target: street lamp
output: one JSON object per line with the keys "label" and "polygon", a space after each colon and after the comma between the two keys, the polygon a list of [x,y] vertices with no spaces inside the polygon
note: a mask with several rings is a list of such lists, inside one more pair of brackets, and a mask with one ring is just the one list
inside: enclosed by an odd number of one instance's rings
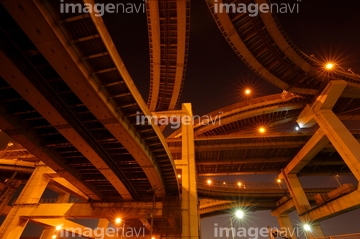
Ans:
{"label": "street lamp", "polygon": [[122,219],[120,218],[116,218],[115,221],[116,224],[120,224],[122,221]]}
{"label": "street lamp", "polygon": [[305,233],[304,234],[306,239],[310,238],[309,237],[309,232],[310,234],[312,230],[310,225],[308,224],[304,224],[303,227],[303,229]]}
{"label": "street lamp", "polygon": [[244,94],[248,96],[252,93],[251,89],[247,88],[244,90]]}
{"label": "street lamp", "polygon": [[329,62],[325,64],[324,67],[326,70],[331,71],[336,68],[338,68],[345,72],[346,72],[346,70],[338,64],[333,62]]}
{"label": "street lamp", "polygon": [[305,224],[304,226],[303,224],[303,229],[308,232],[311,232],[311,226],[309,224]]}
{"label": "street lamp", "polygon": [[266,132],[266,128],[264,127],[259,127],[258,131],[261,133],[265,133]]}
{"label": "street lamp", "polygon": [[328,70],[332,70],[334,68],[335,64],[330,62],[329,62],[325,64],[325,68]]}
{"label": "street lamp", "polygon": [[10,147],[14,145],[12,142],[8,142],[7,146],[6,147],[3,151],[1,155],[0,156],[1,157],[4,155],[6,150]]}
{"label": "street lamp", "polygon": [[244,216],[244,212],[241,210],[237,210],[235,214],[237,218],[242,219]]}
{"label": "street lamp", "polygon": [[8,142],[8,143],[5,149],[3,150],[5,151],[10,147],[14,145],[12,142]]}
{"label": "street lamp", "polygon": [[337,182],[339,185],[339,186],[343,186],[342,185],[339,180],[339,178],[338,180],[339,175],[336,175],[335,178]]}
{"label": "street lamp", "polygon": [[[241,210],[237,210],[235,213],[235,217],[239,219],[242,219],[244,216],[244,212]],[[230,225],[230,230],[228,230],[232,232],[232,239],[234,239],[234,235],[235,233],[233,229],[233,218],[231,217],[229,217]]]}

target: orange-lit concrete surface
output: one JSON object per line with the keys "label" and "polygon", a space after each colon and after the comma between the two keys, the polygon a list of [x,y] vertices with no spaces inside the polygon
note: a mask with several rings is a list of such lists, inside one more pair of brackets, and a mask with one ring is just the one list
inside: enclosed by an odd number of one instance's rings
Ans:
{"label": "orange-lit concrete surface", "polygon": [[[296,210],[302,222],[310,222],[314,232],[307,234],[308,238],[324,236],[319,224],[323,220],[360,207],[359,186],[343,185],[338,188],[303,188],[299,178],[306,175],[353,175],[360,181],[360,131],[346,128],[345,120],[359,120],[360,81],[355,75],[334,69],[324,73],[322,63],[304,54],[287,39],[276,20],[269,14],[261,14],[261,23],[268,34],[259,34],[247,16],[235,16],[213,12],[214,1],[206,1],[221,31],[234,50],[256,73],[285,91],[279,94],[249,99],[209,113],[219,124],[209,124],[211,119],[201,118],[185,125],[166,138],[157,124],[150,118],[150,124],[140,125],[135,121],[138,115],[159,115],[193,117],[191,103],[186,103],[178,110],[187,59],[189,31],[189,0],[149,0],[147,4],[151,63],[151,84],[148,105],[142,98],[116,49],[102,19],[94,14],[59,14],[58,5],[42,0],[2,0],[1,5],[8,26],[1,26],[2,45],[0,55],[0,94],[4,96],[0,103],[0,129],[23,146],[28,156],[11,156],[11,148],[0,152],[0,169],[2,173],[0,211],[6,218],[0,228],[0,239],[19,239],[29,221],[44,226],[41,239],[55,238],[60,227],[78,229],[84,233],[86,227],[67,219],[99,219],[97,227],[108,228],[119,223],[143,228],[147,238],[188,239],[200,238],[200,218],[226,213],[230,208],[244,207],[256,210],[271,210],[281,226],[293,229],[288,214]],[[208,185],[201,176],[254,174],[277,173],[279,181],[256,186],[242,182],[229,186],[229,183],[210,180]],[[296,122],[304,131],[276,132],[275,128]],[[42,197],[47,187],[57,193],[57,197],[49,200]],[[12,205],[7,205],[21,184],[26,185]],[[278,46],[280,52],[271,51],[270,45]],[[92,0],[78,1],[82,3],[95,4]],[[172,82],[168,87],[163,86],[166,79]],[[267,125],[261,125],[263,118],[269,119]],[[19,44],[19,35],[24,41]],[[259,44],[255,49],[251,44]],[[173,13],[166,16],[165,11]],[[273,44],[261,44],[268,41]]]}

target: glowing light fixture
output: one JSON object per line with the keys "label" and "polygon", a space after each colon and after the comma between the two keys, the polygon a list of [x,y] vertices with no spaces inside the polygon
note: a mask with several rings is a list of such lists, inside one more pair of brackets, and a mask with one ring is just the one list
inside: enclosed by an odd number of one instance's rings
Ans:
{"label": "glowing light fixture", "polygon": [[115,221],[116,224],[118,224],[122,222],[122,219],[120,218],[116,218]]}
{"label": "glowing light fixture", "polygon": [[63,227],[59,225],[57,226],[56,226],[55,230],[58,231],[60,231],[62,228]]}
{"label": "glowing light fixture", "polygon": [[250,95],[252,93],[251,89],[248,88],[244,90],[245,95]]}
{"label": "glowing light fixture", "polygon": [[241,219],[242,218],[244,217],[244,212],[241,210],[237,210],[235,213],[235,215],[236,217]]}
{"label": "glowing light fixture", "polygon": [[311,226],[309,224],[305,224],[304,226],[303,224],[303,229],[306,231],[311,231]]}
{"label": "glowing light fixture", "polygon": [[209,178],[209,180],[207,180],[207,182],[210,186],[212,183],[212,182]]}
{"label": "glowing light fixture", "polygon": [[261,133],[265,133],[266,131],[265,127],[261,127],[257,130]]}
{"label": "glowing light fixture", "polygon": [[334,68],[335,64],[333,63],[327,63],[325,66],[326,69],[328,70],[332,70]]}

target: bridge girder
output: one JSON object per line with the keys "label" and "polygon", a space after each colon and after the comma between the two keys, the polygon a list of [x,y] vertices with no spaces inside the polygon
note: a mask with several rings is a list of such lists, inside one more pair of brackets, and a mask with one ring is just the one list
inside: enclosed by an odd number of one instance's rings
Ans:
{"label": "bridge girder", "polygon": [[[130,153],[141,167],[150,183],[151,187],[160,189],[155,191],[158,197],[163,197],[167,191],[177,194],[178,192],[175,168],[172,162],[169,150],[159,128],[155,125],[152,129],[158,137],[153,137],[159,141],[155,144],[162,149],[163,155],[158,148],[156,154],[159,159],[154,158],[155,151],[150,151],[150,147],[139,135],[133,128],[127,120],[109,100],[108,94],[101,85],[98,84],[99,75],[104,72],[89,72],[76,50],[75,44],[68,44],[71,37],[63,35],[65,31],[59,29],[64,27],[57,24],[62,22],[56,15],[52,16],[48,7],[39,2],[26,2],[18,3],[14,1],[4,1],[4,5],[17,21],[35,45],[53,67],[82,101],[105,127]],[[151,115],[141,97],[125,68],[123,63],[118,54],[101,18],[89,14],[98,32],[97,38],[100,37],[109,54],[102,56],[111,57],[115,66],[111,71],[118,71],[121,75],[124,83],[130,92],[138,107],[146,114]],[[23,14],[28,15],[28,19],[35,20],[34,24],[30,24],[22,18]],[[22,5],[21,11],[16,5]],[[48,41],[43,40],[45,34]],[[84,56],[84,59],[92,59]],[[58,22],[53,21],[54,17]],[[86,2],[93,3],[91,0]],[[164,160],[165,155],[168,159]],[[38,27],[36,31],[34,26]],[[172,169],[173,173],[169,173]],[[75,77],[77,81],[73,80]]]}
{"label": "bridge girder", "polygon": [[151,77],[150,90],[148,104],[150,111],[174,110],[177,106],[180,98],[185,76],[185,72],[187,60],[190,10],[189,9],[190,1],[186,0],[166,1],[168,0],[147,1],[147,14],[149,29],[150,60],[151,64],[150,67]]}

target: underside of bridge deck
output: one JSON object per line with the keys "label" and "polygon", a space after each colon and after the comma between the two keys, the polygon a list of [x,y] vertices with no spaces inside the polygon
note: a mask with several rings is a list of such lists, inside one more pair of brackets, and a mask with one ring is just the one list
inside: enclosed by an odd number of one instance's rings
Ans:
{"label": "underside of bridge deck", "polygon": [[[266,0],[206,0],[209,10],[225,40],[250,69],[267,81],[280,88],[284,92],[260,97],[249,97],[244,100],[213,111],[201,117],[194,117],[191,102],[180,105],[188,62],[191,0],[149,0],[143,2],[147,20],[150,64],[150,88],[147,104],[135,85],[99,12],[90,6],[104,6],[92,0],[50,1],[42,0],[1,0],[0,5],[0,134],[9,136],[13,139],[0,153],[0,214],[6,216],[0,228],[0,239],[20,239],[27,224],[34,223],[45,227],[40,239],[61,238],[65,232],[96,239],[96,231],[73,219],[98,219],[97,227],[112,230],[138,228],[145,238],[200,239],[200,218],[228,213],[235,208],[251,211],[270,210],[282,227],[293,229],[288,213],[296,211],[302,221],[311,221],[314,231],[307,238],[324,236],[319,222],[360,207],[359,185],[344,184],[337,187],[302,187],[301,176],[352,175],[360,181],[360,78],[355,73],[337,69],[326,71],[322,62],[305,54],[290,41],[274,14],[266,13],[253,17],[248,14],[219,12],[218,7],[227,4],[266,4]],[[234,176],[272,174],[280,181],[255,183],[235,180]],[[180,126],[169,134],[165,125],[159,124],[159,116],[164,121],[176,123]],[[130,238],[140,238],[133,235],[125,234]],[[79,11],[63,11],[71,8]],[[216,180],[221,176],[227,180]]]}

